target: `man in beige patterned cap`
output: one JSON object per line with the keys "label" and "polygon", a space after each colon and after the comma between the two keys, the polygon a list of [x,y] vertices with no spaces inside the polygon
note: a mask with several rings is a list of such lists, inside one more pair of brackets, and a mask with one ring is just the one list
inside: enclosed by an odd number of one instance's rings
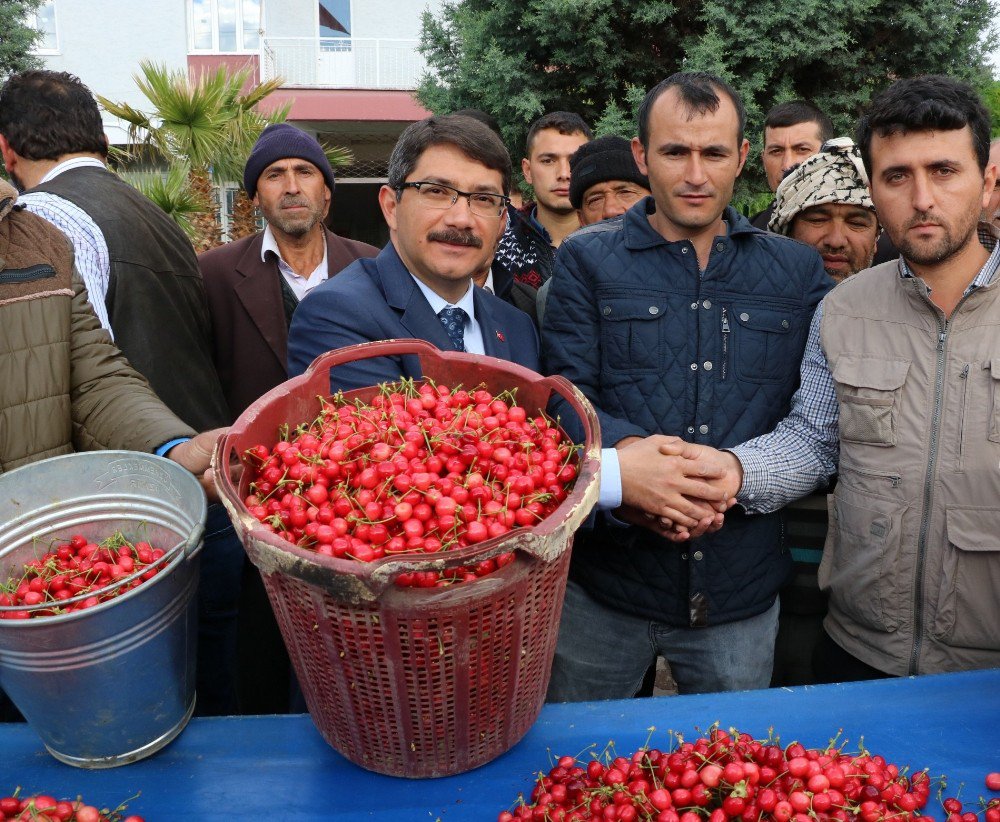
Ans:
{"label": "man in beige patterned cap", "polygon": [[871,265],[880,231],[869,189],[869,182],[857,148],[850,138],[842,137],[827,141],[819,152],[792,169],[781,182],[776,192],[774,211],[768,226],[771,231],[784,234],[814,247],[821,254],[826,272],[837,282]]}

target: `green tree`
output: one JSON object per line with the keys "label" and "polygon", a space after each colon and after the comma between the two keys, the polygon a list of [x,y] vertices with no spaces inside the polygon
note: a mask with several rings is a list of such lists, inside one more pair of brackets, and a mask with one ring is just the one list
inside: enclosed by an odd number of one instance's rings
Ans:
{"label": "green tree", "polygon": [[625,137],[635,133],[636,88],[643,91],[677,70],[710,70],[728,79],[742,95],[748,110],[748,136],[755,148],[748,167],[758,189],[764,183],[757,159],[763,115],[775,103],[798,97],[813,99],[831,115],[840,133],[851,133],[860,109],[891,78],[946,72],[984,86],[990,77],[983,58],[996,40],[997,0],[797,0],[691,0],[447,0],[438,14],[424,13],[421,49],[431,68],[417,92],[422,103],[437,113],[475,106],[497,116],[514,157],[520,156],[529,123],[544,112],[560,109],[576,111],[605,132],[628,126]]}
{"label": "green tree", "polygon": [[33,12],[40,6],[42,0],[4,0],[0,5],[0,81],[4,80],[12,74],[27,69],[40,67],[41,63],[31,51],[40,38],[40,32],[27,24],[28,15]]}

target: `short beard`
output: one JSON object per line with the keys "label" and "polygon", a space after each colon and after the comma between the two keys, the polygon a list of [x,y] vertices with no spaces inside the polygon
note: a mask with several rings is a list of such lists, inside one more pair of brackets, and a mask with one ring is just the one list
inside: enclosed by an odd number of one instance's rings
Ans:
{"label": "short beard", "polygon": [[[967,227],[961,238],[956,239],[948,226],[941,226],[944,231],[944,236],[932,246],[921,245],[908,239],[905,232],[902,241],[898,245],[902,257],[909,263],[913,263],[919,266],[935,266],[946,261],[963,249],[976,234],[979,220],[973,219]],[[923,217],[919,216],[910,223],[919,222]],[[910,227],[909,223],[906,228]]]}

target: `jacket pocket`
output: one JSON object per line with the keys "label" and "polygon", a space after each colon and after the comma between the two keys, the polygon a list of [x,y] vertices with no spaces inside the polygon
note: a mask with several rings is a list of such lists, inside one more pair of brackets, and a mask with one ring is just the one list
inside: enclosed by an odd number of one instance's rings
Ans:
{"label": "jacket pocket", "polygon": [[996,651],[1000,650],[1000,509],[951,507],[946,512],[946,539],[937,606],[932,630],[936,638],[950,646]]}
{"label": "jacket pocket", "polygon": [[788,347],[800,335],[789,336],[801,321],[798,310],[766,308],[758,304],[737,304],[732,305],[727,313],[730,323],[734,326],[735,370],[738,378],[755,383],[763,383],[780,381],[788,376],[789,366],[798,372],[801,350],[794,363],[790,362]]}
{"label": "jacket pocket", "polygon": [[0,272],[0,285],[5,284],[17,284],[36,281],[41,279],[54,278],[56,273],[53,267],[47,264],[38,264],[22,269],[7,269]]}
{"label": "jacket pocket", "polygon": [[[907,504],[877,498],[854,490],[845,484],[843,479],[829,499],[829,526],[826,543],[818,572],[819,586],[830,594],[830,607],[863,628],[890,633],[898,629],[904,605],[904,593],[899,584],[899,570],[902,520]],[[886,475],[886,483],[891,483],[894,478]]]}
{"label": "jacket pocket", "polygon": [[989,389],[989,416],[988,439],[993,442],[1000,442],[1000,359],[994,359],[987,364],[991,377]]}
{"label": "jacket pocket", "polygon": [[666,312],[667,305],[665,297],[633,296],[624,297],[598,297],[598,308],[601,318],[601,340],[605,365],[616,370],[654,370],[662,367],[661,346],[661,319]]}
{"label": "jacket pocket", "polygon": [[841,440],[884,447],[895,446],[901,393],[910,364],[907,360],[891,360],[852,355],[841,355],[833,366],[833,377],[836,384],[839,403],[839,431]]}

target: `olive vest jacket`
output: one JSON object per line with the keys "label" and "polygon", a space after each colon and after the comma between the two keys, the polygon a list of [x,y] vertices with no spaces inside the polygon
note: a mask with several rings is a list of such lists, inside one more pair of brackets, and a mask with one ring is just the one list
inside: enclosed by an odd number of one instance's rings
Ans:
{"label": "olive vest jacket", "polygon": [[195,434],[161,403],[143,378],[131,368],[100,325],[88,301],[82,282],[74,275],[72,251],[64,235],[40,217],[12,208],[16,195],[9,185],[0,181],[0,473],[27,463],[77,450],[122,449],[149,452],[175,438]]}
{"label": "olive vest jacket", "polygon": [[842,283],[825,299],[820,338],[835,382],[839,409],[840,464],[838,484],[830,502],[830,526],[818,580],[830,596],[826,630],[837,643],[860,660],[895,676],[1000,666],[1000,281],[970,292],[947,319],[929,299],[926,285],[920,279],[900,277],[897,262],[879,265]]}

